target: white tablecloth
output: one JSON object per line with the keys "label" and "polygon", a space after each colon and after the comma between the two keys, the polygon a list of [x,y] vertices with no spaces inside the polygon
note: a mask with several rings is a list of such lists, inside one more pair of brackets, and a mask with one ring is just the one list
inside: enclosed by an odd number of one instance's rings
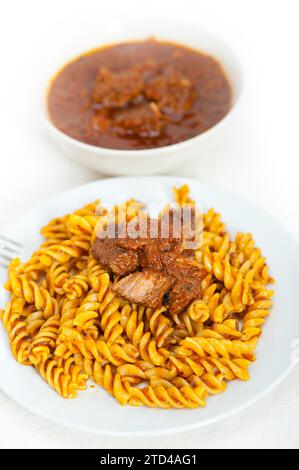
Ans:
{"label": "white tablecloth", "polygon": [[[220,185],[255,201],[277,216],[297,238],[299,229],[298,210],[298,90],[299,72],[297,47],[299,39],[297,2],[263,1],[241,2],[237,0],[189,0],[111,1],[107,5],[98,1],[55,0],[41,2],[30,0],[23,2],[12,0],[2,7],[1,29],[0,118],[1,139],[0,230],[22,213],[47,197],[74,186],[98,178],[96,174],[65,159],[48,140],[41,124],[41,91],[47,75],[49,59],[54,61],[59,51],[59,37],[63,37],[63,45],[80,38],[89,24],[95,25],[98,19],[120,19],[131,16],[143,17],[147,15],[181,19],[192,22],[223,37],[235,50],[242,60],[246,82],[240,118],[219,149],[215,146],[211,154],[178,171],[178,175],[195,177]],[[27,447],[87,448],[140,447],[150,448],[281,447],[299,448],[299,366],[296,366],[288,377],[274,390],[252,407],[220,423],[187,433],[166,437],[128,440],[107,438],[70,430],[48,422],[26,411],[0,392],[0,447],[18,448]]]}

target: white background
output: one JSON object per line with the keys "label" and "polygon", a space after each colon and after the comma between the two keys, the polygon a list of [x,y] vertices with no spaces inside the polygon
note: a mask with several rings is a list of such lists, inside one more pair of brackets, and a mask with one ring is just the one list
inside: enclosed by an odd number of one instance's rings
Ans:
{"label": "white background", "polygon": [[[274,0],[183,0],[108,0],[80,0],[22,1],[11,0],[1,4],[0,25],[0,134],[1,138],[0,223],[0,230],[25,211],[47,197],[74,186],[98,178],[96,174],[65,159],[46,137],[41,121],[42,91],[48,77],[50,63],[59,65],[60,54],[72,44],[84,44],[84,32],[91,28],[98,28],[100,38],[100,25],[107,21],[136,17],[145,22],[147,17],[172,18],[191,22],[218,35],[232,47],[241,59],[246,80],[239,121],[227,136],[225,143],[205,157],[176,172],[179,176],[191,176],[220,185],[253,200],[280,219],[298,240],[299,236],[298,198],[299,72],[298,58],[299,36],[298,20],[299,14],[297,0],[278,1]],[[137,447],[146,448],[190,448],[299,447],[299,366],[297,365],[287,379],[258,403],[234,417],[217,424],[187,433],[166,437],[139,439],[109,438],[73,431],[50,423],[25,411],[0,392],[0,448],[115,448]]]}

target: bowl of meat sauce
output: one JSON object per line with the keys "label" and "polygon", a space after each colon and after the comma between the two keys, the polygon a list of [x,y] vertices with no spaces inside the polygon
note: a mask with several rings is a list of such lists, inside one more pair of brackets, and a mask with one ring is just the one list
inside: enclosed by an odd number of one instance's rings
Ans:
{"label": "bowl of meat sauce", "polygon": [[167,172],[185,164],[192,158],[200,158],[209,152],[209,145],[219,135],[217,131],[228,119],[235,107],[240,95],[242,79],[239,64],[232,52],[217,39],[207,33],[186,26],[153,22],[144,29],[150,33],[147,38],[132,27],[127,32],[124,26],[119,41],[105,45],[105,37],[102,45],[87,51],[67,62],[51,79],[46,92],[46,115],[47,126],[55,140],[66,155],[91,168],[106,174],[150,174]]}

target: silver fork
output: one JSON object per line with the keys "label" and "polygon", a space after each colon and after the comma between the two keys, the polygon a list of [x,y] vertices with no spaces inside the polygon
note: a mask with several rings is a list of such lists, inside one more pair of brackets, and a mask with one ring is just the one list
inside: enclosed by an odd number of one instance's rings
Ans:
{"label": "silver fork", "polygon": [[0,266],[4,267],[6,268],[11,260],[18,256],[20,254],[22,246],[20,243],[7,237],[3,235],[0,235]]}

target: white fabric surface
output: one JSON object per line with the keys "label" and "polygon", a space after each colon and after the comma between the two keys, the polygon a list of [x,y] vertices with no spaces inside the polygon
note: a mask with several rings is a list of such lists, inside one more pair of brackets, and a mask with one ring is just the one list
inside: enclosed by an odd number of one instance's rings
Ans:
{"label": "white fabric surface", "polygon": [[[246,84],[239,121],[226,137],[226,143],[214,148],[211,154],[178,171],[178,175],[195,177],[220,185],[257,202],[279,218],[298,239],[299,222],[298,217],[298,90],[299,72],[297,47],[299,39],[298,18],[298,2],[262,1],[241,2],[237,0],[187,0],[183,2],[177,0],[109,1],[107,6],[102,2],[89,0],[39,1],[29,0],[22,2],[12,0],[2,6],[0,34],[1,59],[0,88],[1,170],[0,201],[0,230],[25,211],[49,196],[74,186],[98,178],[96,174],[65,159],[48,140],[41,125],[40,95],[45,79],[46,61],[57,53],[57,36],[63,30],[65,43],[84,34],[84,29],[98,18],[117,19],[132,16],[142,17],[146,15],[180,19],[192,22],[223,37],[237,52],[243,62]],[[26,411],[0,392],[0,448],[117,448],[135,447],[146,448],[190,448],[299,447],[299,364],[286,379],[274,390],[249,409],[222,422],[192,432],[156,438],[139,439],[109,438],[73,431],[48,422]]]}

